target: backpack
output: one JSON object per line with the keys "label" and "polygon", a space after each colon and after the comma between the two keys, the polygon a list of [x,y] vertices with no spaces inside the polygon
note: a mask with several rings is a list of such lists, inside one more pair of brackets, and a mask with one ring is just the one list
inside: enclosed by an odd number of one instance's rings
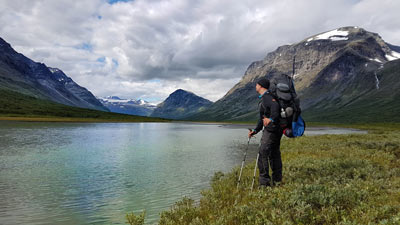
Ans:
{"label": "backpack", "polygon": [[295,91],[293,79],[289,75],[283,74],[279,74],[271,78],[269,92],[276,98],[278,103],[280,107],[280,125],[283,130],[283,134],[288,137],[294,137],[303,136],[305,129],[305,123],[301,116],[300,101]]}

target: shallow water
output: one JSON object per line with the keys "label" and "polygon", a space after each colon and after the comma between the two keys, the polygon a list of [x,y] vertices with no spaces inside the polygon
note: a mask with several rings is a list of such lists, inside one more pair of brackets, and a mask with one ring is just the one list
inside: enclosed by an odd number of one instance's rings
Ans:
{"label": "shallow water", "polygon": [[[167,209],[184,196],[200,199],[200,190],[209,187],[210,179],[216,171],[228,172],[234,167],[240,165],[244,148],[247,142],[247,126],[231,126],[212,124],[178,123],[54,123],[0,122],[0,224],[117,224],[125,224],[125,214],[130,211],[139,212],[146,209],[146,223],[156,223],[160,212]],[[308,128],[306,135],[348,133],[356,133],[361,131],[346,129],[317,128]],[[255,158],[258,138],[251,146],[249,153],[249,161]]]}

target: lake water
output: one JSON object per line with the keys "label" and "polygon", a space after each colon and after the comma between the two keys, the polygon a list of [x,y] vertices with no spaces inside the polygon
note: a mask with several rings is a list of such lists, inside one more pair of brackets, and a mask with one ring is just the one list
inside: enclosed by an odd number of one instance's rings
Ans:
{"label": "lake water", "polygon": [[[247,140],[247,126],[185,123],[41,123],[0,121],[0,224],[8,225],[19,224],[42,224],[56,225],[73,224],[125,224],[125,214],[132,211],[137,212],[146,210],[146,222],[152,224],[158,221],[160,212],[167,209],[184,196],[199,200],[201,190],[208,187],[210,179],[216,171],[228,172],[234,167],[240,165]],[[306,135],[313,135],[327,133],[356,133],[361,131],[347,129],[309,128]],[[249,161],[255,158],[259,137],[252,143],[249,153]]]}

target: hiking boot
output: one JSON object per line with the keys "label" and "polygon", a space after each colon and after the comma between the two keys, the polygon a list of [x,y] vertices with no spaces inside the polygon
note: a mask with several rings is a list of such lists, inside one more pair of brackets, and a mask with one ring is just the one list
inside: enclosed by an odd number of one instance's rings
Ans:
{"label": "hiking boot", "polygon": [[269,187],[271,187],[271,184],[269,183],[265,183],[267,184],[262,184],[258,187],[261,189]]}

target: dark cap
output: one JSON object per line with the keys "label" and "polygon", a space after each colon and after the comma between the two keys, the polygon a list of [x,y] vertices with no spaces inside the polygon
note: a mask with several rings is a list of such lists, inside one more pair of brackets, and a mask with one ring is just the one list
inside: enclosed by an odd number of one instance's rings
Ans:
{"label": "dark cap", "polygon": [[270,84],[269,80],[263,77],[264,78],[260,78],[257,82],[257,84],[258,84],[267,89],[269,88]]}

